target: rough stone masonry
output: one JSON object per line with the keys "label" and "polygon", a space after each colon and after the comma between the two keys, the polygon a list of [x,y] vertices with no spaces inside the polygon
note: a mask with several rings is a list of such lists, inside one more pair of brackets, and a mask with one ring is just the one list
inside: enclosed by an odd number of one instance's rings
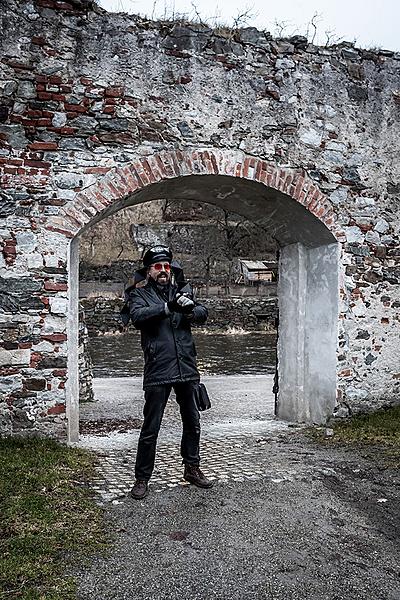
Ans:
{"label": "rough stone masonry", "polygon": [[[241,179],[249,197],[243,202],[251,216],[251,184],[264,185],[253,211],[275,193],[293,203],[283,217],[274,212],[278,230],[303,228],[302,215],[316,222],[340,245],[335,414],[342,415],[399,402],[400,371],[399,358],[400,259],[399,236],[400,160],[400,53],[362,50],[346,43],[326,48],[310,45],[305,38],[275,39],[250,27],[239,31],[210,30],[207,26],[172,22],[151,22],[136,16],[106,13],[89,0],[35,0],[27,1],[1,0],[0,131],[1,205],[0,252],[0,431],[4,433],[32,429],[44,432],[65,432],[66,390],[68,383],[68,318],[70,293],[69,248],[71,240],[92,223],[124,206],[174,193],[176,197],[197,199],[178,183],[192,175],[200,193],[200,176],[226,177],[213,201],[230,208],[228,177]],[[279,243],[292,243],[283,233]],[[178,182],[171,192],[167,180]],[[313,245],[311,228],[306,243]]]}

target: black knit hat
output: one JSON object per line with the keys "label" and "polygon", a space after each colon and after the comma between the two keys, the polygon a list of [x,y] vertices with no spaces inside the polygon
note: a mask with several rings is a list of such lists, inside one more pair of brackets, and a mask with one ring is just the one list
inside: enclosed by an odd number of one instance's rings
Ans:
{"label": "black knit hat", "polygon": [[172,252],[168,247],[159,245],[153,247],[146,251],[143,257],[143,264],[146,268],[157,262],[164,261],[162,262],[167,262],[171,263],[172,259]]}

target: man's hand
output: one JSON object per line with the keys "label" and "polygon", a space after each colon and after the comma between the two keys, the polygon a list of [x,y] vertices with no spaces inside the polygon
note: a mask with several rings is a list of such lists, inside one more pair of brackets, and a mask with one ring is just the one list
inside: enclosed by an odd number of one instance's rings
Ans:
{"label": "man's hand", "polygon": [[177,305],[178,305],[183,313],[188,313],[192,312],[193,309],[195,305],[194,306],[194,301],[188,297],[184,294],[181,294],[176,300]]}
{"label": "man's hand", "polygon": [[178,292],[173,300],[167,303],[168,310],[171,312],[178,312],[186,314],[191,313],[195,305],[193,300],[186,295]]}

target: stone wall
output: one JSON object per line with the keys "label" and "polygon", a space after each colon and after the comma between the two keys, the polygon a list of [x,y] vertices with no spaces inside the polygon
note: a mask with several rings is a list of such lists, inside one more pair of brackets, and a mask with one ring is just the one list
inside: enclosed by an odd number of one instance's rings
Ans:
{"label": "stone wall", "polygon": [[79,391],[79,402],[91,402],[95,401],[93,387],[93,368],[92,361],[89,349],[89,335],[83,308],[81,307],[79,318],[79,330],[78,341],[79,345],[78,352]]}
{"label": "stone wall", "polygon": [[47,0],[23,2],[4,0],[2,5],[0,83],[0,244],[0,325],[1,331],[0,382],[2,430],[10,431],[24,423],[48,430],[49,422],[61,423],[66,407],[67,360],[74,352],[70,325],[73,291],[69,258],[70,240],[107,215],[132,204],[165,197],[207,201],[254,219],[283,246],[300,241],[307,246],[336,242],[340,244],[340,297],[337,366],[337,405],[364,410],[400,401],[399,335],[400,279],[399,221],[400,173],[398,150],[400,135],[400,55],[394,52],[361,50],[348,43],[320,49],[301,37],[273,40],[269,34],[249,28],[235,32],[213,31],[199,24],[150,22],[134,16],[106,14],[90,2]]}
{"label": "stone wall", "polygon": [[[251,330],[255,329],[262,330],[275,331],[277,312],[277,297],[253,297],[237,298],[213,297],[199,300],[207,307],[209,314],[206,328],[226,330],[231,328]],[[123,304],[122,299],[92,298],[88,298],[80,300],[85,312],[85,321],[90,336],[95,336],[107,333],[118,333],[124,331],[119,314]]]}

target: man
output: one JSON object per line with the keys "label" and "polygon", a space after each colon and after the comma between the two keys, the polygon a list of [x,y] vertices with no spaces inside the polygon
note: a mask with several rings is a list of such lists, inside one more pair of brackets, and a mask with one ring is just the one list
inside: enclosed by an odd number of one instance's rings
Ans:
{"label": "man", "polygon": [[[144,419],[139,439],[135,469],[135,483],[131,491],[131,496],[136,499],[143,499],[148,494],[148,483],[154,467],[157,439],[165,407],[173,387],[180,410],[183,427],[181,445],[181,451],[184,467],[184,479],[198,487],[211,488],[213,483],[205,477],[199,467],[200,420],[196,400],[196,388],[199,381],[199,374],[196,364],[196,353],[191,331],[191,323],[202,324],[207,320],[207,309],[194,301],[188,285],[181,279],[179,286],[171,280],[171,268],[172,254],[168,247],[156,246],[144,253],[143,261],[147,282],[143,287],[134,289],[129,295],[129,307],[131,319],[135,327],[141,331],[141,343],[145,360],[143,386],[145,392]],[[177,275],[182,275],[181,271],[175,271]]]}

